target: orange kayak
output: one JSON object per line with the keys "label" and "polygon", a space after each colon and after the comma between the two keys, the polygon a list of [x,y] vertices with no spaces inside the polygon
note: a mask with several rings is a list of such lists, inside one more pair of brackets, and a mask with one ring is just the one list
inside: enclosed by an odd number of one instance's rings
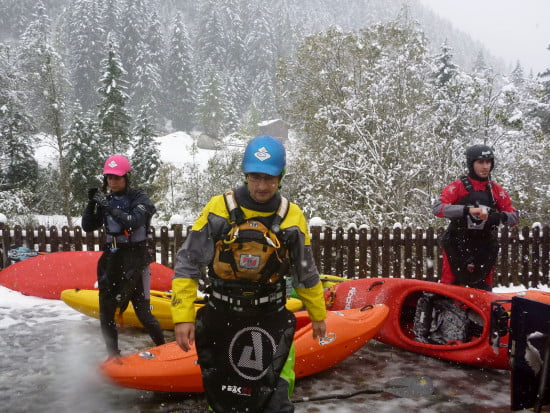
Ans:
{"label": "orange kayak", "polygon": [[[394,278],[367,278],[342,282],[328,289],[325,293],[328,309],[339,310],[367,305],[386,304],[391,308],[387,321],[374,338],[384,343],[411,351],[430,356],[462,363],[499,369],[511,369],[508,351],[509,339],[509,319],[512,296],[519,296],[545,302],[550,302],[550,293],[537,290],[532,290],[504,294],[487,292],[477,289],[412,279]],[[444,339],[445,335],[438,332],[446,320],[457,319],[461,315],[464,322],[463,335],[458,329],[454,329],[460,339]],[[415,325],[425,318],[427,313],[432,319],[427,337],[421,337],[417,335],[421,330]],[[426,294],[439,302],[428,312],[422,313],[422,301]]]}
{"label": "orange kayak", "polygon": [[[294,340],[296,352],[295,372],[298,379],[327,369],[342,361],[355,352],[371,339],[382,326],[390,312],[386,305],[377,305],[363,308],[341,311],[328,311],[327,316],[327,337],[322,340],[313,340],[311,322],[306,311],[295,312],[297,324]],[[153,391],[178,392],[203,392],[201,372],[197,362],[196,351],[194,347],[188,352],[181,350],[175,341],[151,349],[113,360],[108,360],[100,365],[100,372],[115,384],[125,387]]]}
{"label": "orange kayak", "polygon": [[536,301],[542,302],[543,303],[550,304],[550,291],[546,291],[531,289],[527,290],[518,292],[511,292],[499,293],[509,297],[513,297],[515,296],[530,299]]}

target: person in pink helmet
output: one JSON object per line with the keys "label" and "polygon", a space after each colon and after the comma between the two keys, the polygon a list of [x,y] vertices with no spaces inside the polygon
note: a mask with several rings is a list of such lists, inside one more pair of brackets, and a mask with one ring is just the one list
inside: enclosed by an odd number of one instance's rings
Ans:
{"label": "person in pink helmet", "polygon": [[151,218],[156,209],[145,192],[130,186],[129,174],[132,166],[126,157],[119,155],[113,155],[106,159],[103,170],[103,189],[91,188],[88,193],[89,201],[82,216],[82,228],[87,232],[104,227],[106,234],[106,243],[97,267],[101,331],[110,357],[116,357],[120,354],[116,321],[121,321],[122,314],[131,301],[136,314],[156,345],[164,344],[165,340],[161,327],[150,311],[150,278],[149,265],[153,260],[147,249],[147,236]]}

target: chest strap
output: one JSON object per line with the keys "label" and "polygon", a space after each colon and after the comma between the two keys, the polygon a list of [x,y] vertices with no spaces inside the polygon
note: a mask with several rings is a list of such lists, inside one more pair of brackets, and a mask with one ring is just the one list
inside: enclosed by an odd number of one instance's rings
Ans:
{"label": "chest strap", "polygon": [[[227,209],[229,213],[229,220],[232,225],[240,225],[245,221],[244,217],[244,213],[237,202],[233,191],[228,191],[224,193],[224,198]],[[274,215],[273,221],[270,229],[276,234],[280,232],[280,225],[286,217],[288,213],[290,204],[287,198],[281,195],[279,206]]]}

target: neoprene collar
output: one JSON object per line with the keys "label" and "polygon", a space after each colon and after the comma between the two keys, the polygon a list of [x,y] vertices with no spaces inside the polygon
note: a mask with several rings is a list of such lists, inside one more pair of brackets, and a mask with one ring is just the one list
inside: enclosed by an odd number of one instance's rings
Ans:
{"label": "neoprene collar", "polygon": [[279,206],[281,196],[278,191],[268,202],[264,203],[259,203],[254,200],[250,195],[250,193],[246,185],[242,185],[234,190],[235,197],[238,204],[243,207],[252,210],[260,212],[276,212]]}

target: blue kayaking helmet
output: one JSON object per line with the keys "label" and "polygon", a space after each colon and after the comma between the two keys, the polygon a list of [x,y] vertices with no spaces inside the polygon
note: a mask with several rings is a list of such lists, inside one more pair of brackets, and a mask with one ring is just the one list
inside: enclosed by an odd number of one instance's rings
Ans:
{"label": "blue kayaking helmet", "polygon": [[242,163],[243,172],[246,174],[253,173],[261,173],[273,176],[279,176],[284,175],[284,171],[286,164],[286,151],[281,141],[273,136],[263,135],[254,138],[249,142],[245,150]]}

